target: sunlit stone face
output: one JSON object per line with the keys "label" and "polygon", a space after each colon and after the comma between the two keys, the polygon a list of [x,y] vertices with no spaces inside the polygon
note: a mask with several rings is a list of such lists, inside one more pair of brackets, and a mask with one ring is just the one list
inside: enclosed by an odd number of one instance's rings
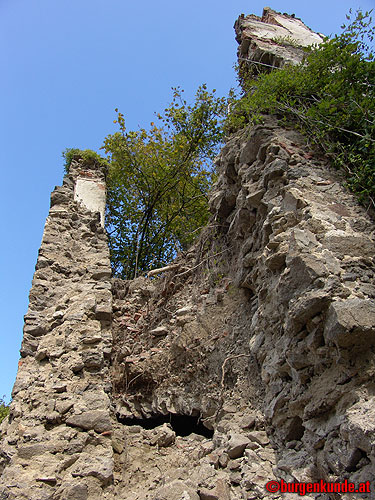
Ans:
{"label": "sunlit stone face", "polygon": [[106,203],[105,197],[106,195],[105,188],[105,184],[97,180],[94,180],[82,178],[77,178],[74,194],[74,200],[82,204],[89,210],[95,212],[100,212],[101,220],[101,225],[104,226],[105,203]]}

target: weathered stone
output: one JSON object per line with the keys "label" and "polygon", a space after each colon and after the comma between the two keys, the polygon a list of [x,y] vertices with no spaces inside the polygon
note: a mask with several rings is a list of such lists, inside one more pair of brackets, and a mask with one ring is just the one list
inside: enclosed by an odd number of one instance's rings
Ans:
{"label": "weathered stone", "polygon": [[101,410],[94,410],[92,411],[88,411],[78,415],[74,415],[69,417],[66,421],[67,425],[84,429],[88,430],[92,429],[98,432],[102,432],[107,431],[112,429],[112,425],[107,411]]}
{"label": "weathered stone", "polygon": [[341,347],[348,347],[356,344],[365,348],[375,343],[375,301],[365,300],[354,298],[332,303],[328,310],[328,312],[324,335],[326,342],[330,341]]}
{"label": "weathered stone", "polygon": [[243,453],[246,447],[249,443],[250,441],[246,436],[239,434],[233,434],[230,439],[228,443],[228,446],[227,451],[228,455],[231,459],[235,459],[241,456],[242,456]]}
{"label": "weathered stone", "polygon": [[34,355],[34,354],[37,349],[39,344],[39,340],[33,336],[26,333],[25,333],[23,338],[22,345],[20,351],[21,357],[25,357],[29,355]]}
{"label": "weathered stone", "polygon": [[171,500],[198,500],[200,498],[195,490],[190,486],[188,486],[184,481],[175,480],[159,488],[155,492],[154,499]]}
{"label": "weathered stone", "polygon": [[269,444],[269,439],[266,432],[264,431],[252,431],[246,434],[246,435],[250,441],[256,442],[262,446],[267,446],[265,445]]}
{"label": "weathered stone", "polygon": [[124,450],[124,446],[122,442],[114,437],[112,437],[112,445],[113,449],[116,453],[121,454]]}
{"label": "weathered stone", "polygon": [[159,337],[167,335],[169,331],[167,327],[165,326],[159,326],[150,331],[151,334],[156,337]]}
{"label": "weathered stone", "polygon": [[82,360],[85,367],[90,368],[97,368],[95,369],[101,368],[104,360],[103,356],[103,352],[98,352],[94,350],[88,350],[82,352]]}
{"label": "weathered stone", "polygon": [[263,189],[262,189],[252,192],[246,196],[246,200],[249,206],[251,207],[255,207],[255,208],[259,207],[261,201],[265,192],[265,190]]}
{"label": "weathered stone", "polygon": [[76,484],[74,485],[65,487],[62,494],[61,499],[62,500],[88,500],[88,489],[87,485],[83,484]]}
{"label": "weathered stone", "polygon": [[263,130],[260,128],[256,128],[251,132],[251,136],[245,145],[241,150],[239,161],[244,164],[252,164],[256,160],[258,152],[260,148],[268,139],[270,135],[269,131]]}
{"label": "weathered stone", "polygon": [[34,336],[34,337],[38,337],[44,335],[46,332],[45,327],[39,324],[25,324],[24,329],[24,334],[28,334]]}
{"label": "weathered stone", "polygon": [[344,255],[348,255],[356,257],[361,256],[373,256],[375,252],[375,246],[374,241],[365,235],[361,234],[349,234],[341,230],[333,230],[328,232],[327,232],[324,238],[323,243],[329,250]]}
{"label": "weathered stone", "polygon": [[38,443],[35,444],[27,445],[20,446],[18,449],[18,455],[20,458],[29,460],[37,456],[42,455],[47,452],[49,447],[44,444]]}
{"label": "weathered stone", "polygon": [[176,434],[167,424],[163,424],[163,426],[156,428],[150,438],[150,443],[152,446],[167,447],[172,445],[175,441]]}
{"label": "weathered stone", "polygon": [[[255,66],[257,72],[261,72],[267,70],[271,67],[281,67],[285,64],[297,64],[301,62],[304,56],[303,47],[310,45],[322,43],[323,38],[309,29],[298,19],[287,14],[282,14],[274,11],[268,7],[265,7],[261,18],[253,15],[245,16],[241,15],[235,23],[236,39],[240,45],[238,50],[239,62],[241,68],[245,67],[249,64]],[[289,41],[291,43],[274,43],[277,39]]]}
{"label": "weathered stone", "polygon": [[80,457],[75,464],[71,472],[73,477],[83,477],[92,476],[98,478],[103,485],[108,484],[112,480],[113,476],[113,459],[109,457],[105,456],[96,456],[90,455],[86,453],[82,453]]}
{"label": "weathered stone", "polygon": [[216,481],[215,488],[211,489],[203,488],[199,490],[199,496],[201,500],[230,500],[231,498],[230,493],[230,489],[227,483],[221,479]]}
{"label": "weathered stone", "polygon": [[175,311],[176,316],[185,316],[191,313],[192,311],[192,306],[186,306],[179,309]]}

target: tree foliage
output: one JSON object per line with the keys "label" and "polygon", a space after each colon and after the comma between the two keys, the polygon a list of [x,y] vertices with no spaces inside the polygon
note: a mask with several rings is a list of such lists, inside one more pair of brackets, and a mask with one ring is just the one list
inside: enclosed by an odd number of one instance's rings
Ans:
{"label": "tree foliage", "polygon": [[213,177],[211,162],[223,137],[221,124],[226,108],[226,99],[218,98],[203,85],[197,91],[194,103],[190,105],[183,99],[183,91],[178,88],[173,89],[173,101],[163,114],[157,114],[158,126],[152,121],[149,130],[142,128],[136,131],[127,131],[124,115],[116,109],[119,131],[106,137],[104,147],[110,161],[107,207],[107,222],[110,238],[111,259],[115,273],[129,279],[147,270],[164,265],[180,250],[188,247],[199,228],[205,224],[208,218],[207,194]]}
{"label": "tree foliage", "polygon": [[335,165],[344,169],[346,173],[348,186],[356,192],[362,202],[374,204],[375,196],[375,65],[373,47],[375,27],[369,12],[363,13],[358,10],[354,19],[351,13],[347,17],[349,24],[342,26],[343,32],[317,47],[312,48],[301,65],[291,66],[262,75],[255,79],[249,78],[246,83],[245,95],[232,106],[233,111],[226,124],[227,129],[234,130],[242,127],[250,121],[260,120],[260,113],[274,113],[285,121],[298,126],[333,159]]}
{"label": "tree foliage", "polygon": [[4,398],[0,398],[0,423],[8,416],[9,412],[9,406],[5,401],[5,396],[2,397]]}

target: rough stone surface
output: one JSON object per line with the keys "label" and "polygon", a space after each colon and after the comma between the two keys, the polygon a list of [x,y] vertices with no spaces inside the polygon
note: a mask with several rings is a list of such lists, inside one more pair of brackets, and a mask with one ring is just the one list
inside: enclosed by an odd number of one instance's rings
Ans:
{"label": "rough stone surface", "polygon": [[13,389],[9,420],[4,424],[0,470],[5,467],[1,480],[0,498],[37,500],[53,498],[69,499],[106,498],[106,490],[110,491],[113,472],[113,454],[110,437],[97,434],[111,429],[110,401],[107,392],[110,386],[108,353],[110,354],[112,343],[110,318],[99,309],[104,301],[110,310],[112,302],[109,255],[106,235],[102,227],[99,214],[85,208],[95,201],[91,190],[89,203],[74,201],[74,186],[88,178],[100,193],[99,206],[105,193],[105,173],[94,164],[74,160],[61,188],[57,187],[51,197],[51,208],[46,223],[31,290],[29,308],[25,316],[24,336],[16,381]]}
{"label": "rough stone surface", "polygon": [[[323,36],[312,31],[299,19],[294,16],[277,12],[266,6],[263,11],[262,17],[251,15],[245,16],[241,14],[234,24],[236,39],[239,45],[237,54],[240,68],[250,68],[254,73],[268,72],[275,68],[282,67],[287,64],[296,64],[301,63],[305,55],[304,48],[322,43]],[[243,150],[241,161],[247,153],[247,149]]]}
{"label": "rough stone surface", "polygon": [[[159,478],[157,482],[177,479],[193,481],[200,498],[218,498],[217,480],[227,485],[229,498],[268,499],[265,483],[271,480],[300,481],[373,481],[374,443],[372,381],[374,370],[374,300],[373,277],[374,221],[345,189],[338,174],[320,154],[308,147],[298,133],[281,129],[270,116],[263,125],[247,128],[230,139],[216,161],[220,175],[212,195],[212,222],[194,248],[177,260],[180,266],[152,282],[142,278],[129,282],[113,281],[114,307],[113,317],[114,355],[112,364],[113,398],[118,416],[142,418],[172,414],[192,415],[198,412],[203,423],[214,431],[210,446],[194,449],[194,440],[177,436],[174,444],[165,449],[166,454],[161,462],[146,437],[139,434],[128,458],[149,476],[157,463],[170,479]],[[146,495],[130,476],[128,484],[119,483],[119,491],[132,491],[138,499],[153,498],[151,481],[147,482]],[[348,245],[333,243],[333,235],[345,239]],[[162,327],[163,336],[155,336],[152,331]],[[363,248],[363,256],[358,251],[358,241]],[[136,458],[142,448],[142,458]]]}

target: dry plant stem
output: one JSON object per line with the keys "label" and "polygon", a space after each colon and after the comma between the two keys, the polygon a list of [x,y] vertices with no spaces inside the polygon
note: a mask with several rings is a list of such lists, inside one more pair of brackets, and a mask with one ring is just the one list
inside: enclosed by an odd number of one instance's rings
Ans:
{"label": "dry plant stem", "polygon": [[172,264],[161,268],[155,269],[148,272],[148,277],[151,277],[161,273],[166,272],[172,270],[178,269],[180,266],[180,264]]}
{"label": "dry plant stem", "polygon": [[219,397],[219,405],[216,411],[215,415],[212,416],[202,420],[203,421],[213,418],[215,422],[217,422],[217,418],[219,413],[222,408],[224,401],[223,393],[225,388],[224,384],[225,374],[225,368],[228,361],[242,357],[251,357],[251,354],[246,354],[242,353],[244,354],[232,355],[228,356],[224,361],[221,368],[221,373],[222,371],[220,385],[221,387]]}
{"label": "dry plant stem", "polygon": [[206,262],[211,258],[215,257],[222,254],[230,250],[229,248],[222,251],[208,257],[204,259],[198,264],[192,268],[188,269],[185,271],[175,275],[174,278],[183,276],[187,274],[196,269]]}

